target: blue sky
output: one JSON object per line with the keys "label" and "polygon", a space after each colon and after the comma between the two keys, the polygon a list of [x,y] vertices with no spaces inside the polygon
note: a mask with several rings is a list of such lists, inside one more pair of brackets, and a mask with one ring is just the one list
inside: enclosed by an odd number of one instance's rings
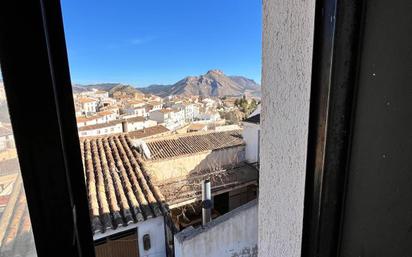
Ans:
{"label": "blue sky", "polygon": [[103,82],[118,82],[131,84],[135,86],[146,86],[152,84],[172,84],[186,76],[203,74],[210,69],[220,69],[229,75],[242,75],[253,79],[260,83],[261,63],[261,0],[111,0],[61,0],[72,82],[83,84]]}

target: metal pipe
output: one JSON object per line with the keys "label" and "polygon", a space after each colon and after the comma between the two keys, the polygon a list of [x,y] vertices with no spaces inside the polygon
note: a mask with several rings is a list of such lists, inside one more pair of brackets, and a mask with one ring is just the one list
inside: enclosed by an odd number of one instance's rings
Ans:
{"label": "metal pipe", "polygon": [[211,211],[212,207],[211,190],[211,185],[210,180],[203,180],[202,183],[202,224],[203,226],[207,224],[207,223],[211,221]]}

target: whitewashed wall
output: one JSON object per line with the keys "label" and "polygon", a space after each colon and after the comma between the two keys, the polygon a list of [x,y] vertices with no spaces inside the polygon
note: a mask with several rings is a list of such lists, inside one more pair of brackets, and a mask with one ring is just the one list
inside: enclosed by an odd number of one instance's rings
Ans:
{"label": "whitewashed wall", "polygon": [[302,232],[305,177],[308,123],[313,41],[315,0],[263,0],[263,41],[262,90],[261,137],[259,208],[259,257],[300,257]]}
{"label": "whitewashed wall", "polygon": [[175,235],[174,241],[175,243],[175,257],[182,257],[257,257],[257,238],[258,234],[257,227],[257,218],[258,213],[257,202],[255,200],[217,218],[203,228],[200,227],[195,229],[191,227],[184,230]]}
{"label": "whitewashed wall", "polygon": [[[139,249],[140,257],[166,257],[166,246],[165,235],[164,220],[163,215],[159,217],[153,218],[140,223],[139,222],[137,227],[138,235],[138,245]],[[144,250],[143,237],[146,234],[150,234],[151,248],[147,251]]]}
{"label": "whitewashed wall", "polygon": [[245,157],[247,162],[252,163],[258,162],[259,154],[258,156],[259,144],[259,138],[258,134],[259,136],[260,125],[251,123],[245,122],[243,124],[243,130],[242,134],[243,138],[246,143],[245,152]]}

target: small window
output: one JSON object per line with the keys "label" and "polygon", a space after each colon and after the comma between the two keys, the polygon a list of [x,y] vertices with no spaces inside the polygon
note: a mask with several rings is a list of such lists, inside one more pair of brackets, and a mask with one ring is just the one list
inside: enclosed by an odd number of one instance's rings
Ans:
{"label": "small window", "polygon": [[144,250],[146,251],[150,250],[151,247],[150,236],[149,234],[145,234],[143,237],[143,242]]}

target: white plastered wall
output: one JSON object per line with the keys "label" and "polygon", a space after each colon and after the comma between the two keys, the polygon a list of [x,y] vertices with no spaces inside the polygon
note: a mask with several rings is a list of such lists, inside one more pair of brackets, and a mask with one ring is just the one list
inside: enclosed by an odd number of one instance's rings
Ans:
{"label": "white plastered wall", "polygon": [[263,60],[262,77],[261,154],[259,204],[259,257],[299,257],[301,253],[301,246],[306,160],[308,123],[313,41],[315,0],[263,0]]}

